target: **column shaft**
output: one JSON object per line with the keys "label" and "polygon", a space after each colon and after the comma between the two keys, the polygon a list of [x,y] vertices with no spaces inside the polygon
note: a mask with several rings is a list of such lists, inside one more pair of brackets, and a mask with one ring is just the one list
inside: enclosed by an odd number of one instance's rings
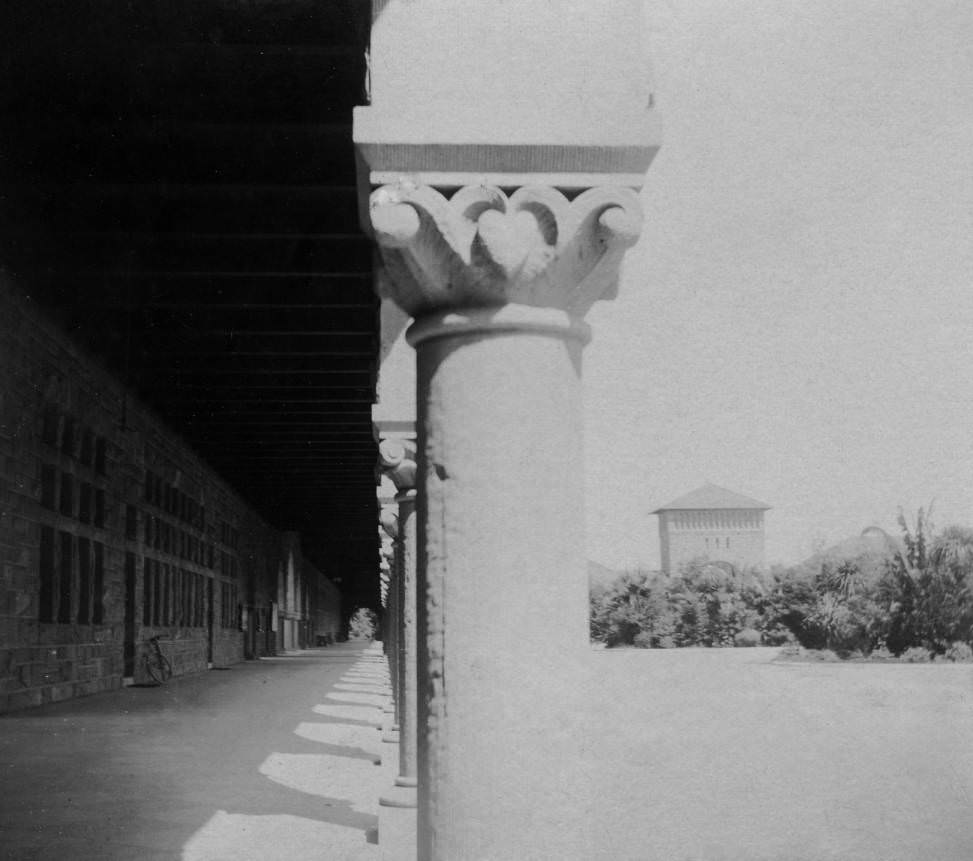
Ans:
{"label": "column shaft", "polygon": [[416,536],[415,491],[407,491],[399,494],[399,542],[400,574],[402,582],[402,625],[400,677],[401,702],[400,719],[400,763],[398,784],[404,786],[415,786],[417,773],[416,756],[416,717],[417,713],[416,626]]}
{"label": "column shaft", "polygon": [[399,618],[400,613],[399,600],[399,579],[394,560],[390,564],[387,609],[387,635],[389,642],[388,660],[392,698],[390,719],[386,728],[385,739],[390,741],[392,737],[391,733],[398,728],[399,703],[398,699],[399,687],[399,655],[400,651],[399,636],[400,627]]}
{"label": "column shaft", "polygon": [[578,734],[582,664],[588,645],[586,565],[584,561],[581,384],[581,350],[586,328],[562,312],[508,305],[501,315],[490,309],[442,316],[436,321],[420,320],[413,329],[418,355],[420,440],[419,573],[420,684],[424,686],[419,715],[419,858],[428,861],[587,858],[585,787],[578,756],[584,739]]}

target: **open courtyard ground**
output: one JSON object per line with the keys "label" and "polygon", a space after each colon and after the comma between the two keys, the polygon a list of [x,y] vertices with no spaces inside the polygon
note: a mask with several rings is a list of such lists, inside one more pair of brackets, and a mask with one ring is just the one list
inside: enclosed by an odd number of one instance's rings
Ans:
{"label": "open courtyard ground", "polygon": [[592,819],[607,859],[694,861],[957,861],[973,858],[973,669],[968,665],[897,665],[788,663],[773,660],[775,649],[606,650],[594,653],[597,666],[591,697],[601,728],[593,745],[592,774],[599,791],[598,815]]}
{"label": "open courtyard ground", "polygon": [[[591,691],[577,748],[590,776],[589,836],[574,861],[963,861],[973,856],[973,666],[775,663],[773,650],[592,650],[590,678],[577,680]],[[359,643],[240,665],[230,671],[177,679],[158,689],[130,689],[0,717],[0,859],[120,859],[359,861],[381,857],[365,836],[377,822],[377,797],[392,781],[389,769],[372,764],[380,749],[380,656]],[[526,674],[532,657],[522,654]]]}

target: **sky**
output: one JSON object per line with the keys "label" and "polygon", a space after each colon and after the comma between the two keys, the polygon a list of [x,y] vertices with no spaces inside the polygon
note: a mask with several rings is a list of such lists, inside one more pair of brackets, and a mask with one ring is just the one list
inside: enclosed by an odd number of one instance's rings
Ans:
{"label": "sky", "polygon": [[646,219],[641,238],[626,260],[618,299],[598,303],[586,317],[595,332],[584,359],[588,558],[612,567],[658,566],[658,524],[651,511],[708,481],[766,502],[766,562],[793,563],[872,524],[897,532],[896,515],[932,504],[935,525],[973,524],[973,5],[966,0],[645,0],[647,37],[664,137],[641,194]]}

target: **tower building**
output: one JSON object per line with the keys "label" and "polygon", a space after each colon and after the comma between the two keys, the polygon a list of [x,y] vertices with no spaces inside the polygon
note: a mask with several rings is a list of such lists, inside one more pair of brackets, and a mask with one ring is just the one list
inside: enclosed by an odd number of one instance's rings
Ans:
{"label": "tower building", "polygon": [[708,483],[653,511],[659,518],[661,569],[667,574],[678,572],[681,567],[695,559],[703,559],[738,570],[751,567],[761,567],[764,563],[764,512],[771,507],[762,502],[716,485]]}

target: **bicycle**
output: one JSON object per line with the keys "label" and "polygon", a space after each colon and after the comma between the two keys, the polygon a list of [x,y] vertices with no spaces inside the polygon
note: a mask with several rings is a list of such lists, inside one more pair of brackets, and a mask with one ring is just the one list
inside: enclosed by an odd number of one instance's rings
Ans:
{"label": "bicycle", "polygon": [[143,665],[150,678],[157,684],[161,685],[172,677],[172,667],[169,660],[162,651],[159,643],[160,635],[155,635],[146,641],[146,649],[143,655]]}

